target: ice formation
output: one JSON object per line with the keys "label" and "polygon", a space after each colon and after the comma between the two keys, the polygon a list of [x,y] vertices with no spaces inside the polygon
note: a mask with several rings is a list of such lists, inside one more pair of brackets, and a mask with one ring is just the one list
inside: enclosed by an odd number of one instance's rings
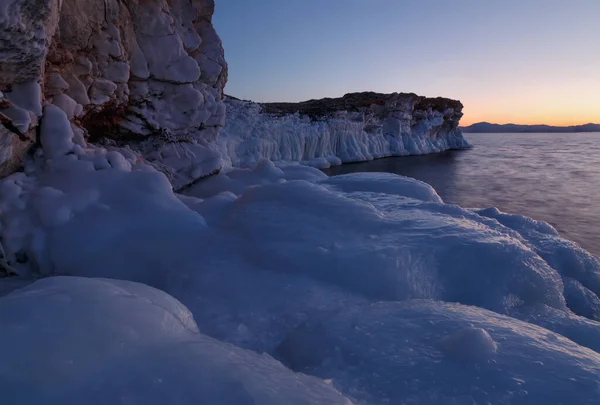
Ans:
{"label": "ice formation", "polygon": [[[13,173],[0,181],[0,268],[6,277],[0,278],[0,398],[7,403],[259,404],[507,404],[597,404],[600,388],[600,261],[545,223],[491,209],[474,210],[448,205],[424,182],[389,174],[356,174],[330,178],[315,168],[385,156],[424,153],[469,146],[457,128],[462,106],[453,100],[424,98],[409,94],[361,93],[297,104],[258,104],[227,100],[228,121],[220,95],[227,73],[220,42],[210,22],[214,3],[210,0],[138,1],[75,2],[5,1],[0,8],[0,38],[5,46],[0,56],[0,174]],[[41,144],[24,160],[26,149],[38,139]],[[194,181],[221,168],[222,172],[199,183]]]}
{"label": "ice formation", "polygon": [[[271,404],[328,404],[351,405],[350,401],[320,379],[296,374],[268,355],[253,353],[213,339],[199,332],[190,312],[176,300],[165,293],[140,284],[116,280],[54,277],[42,280],[0,299],[0,322],[3,328],[0,341],[3,345],[0,373],[0,388],[3,402],[9,404],[33,404],[50,403],[73,404],[190,404],[207,403],[218,405]],[[27,351],[7,349],[16,346],[28,347]]]}
{"label": "ice formation", "polygon": [[104,146],[129,147],[166,175],[177,190],[230,166],[254,167],[263,157],[275,161],[301,162],[320,168],[342,163],[367,160],[380,157],[427,153],[469,146],[458,127],[462,106],[459,101],[441,98],[432,99],[410,94],[353,93],[337,99],[324,99],[295,104],[281,103],[257,104],[230,99],[226,106],[223,100],[223,89],[227,79],[227,67],[221,42],[211,22],[214,6],[214,0],[161,0],[145,1],[91,0],[83,4],[53,0],[23,0],[4,3],[0,17],[1,39],[5,46],[0,55],[0,177],[9,174],[23,166],[23,159],[37,140],[36,134],[44,103],[52,103],[67,115],[76,136]]}
{"label": "ice formation", "polygon": [[348,308],[334,317],[329,318],[310,328],[294,331],[276,350],[283,362],[296,370],[331,379],[339,390],[353,396],[360,403],[394,403],[456,405],[471,404],[507,404],[516,405],[577,403],[590,405],[597,402],[600,355],[546,329],[473,307],[429,301],[407,301],[398,303],[380,303]]}
{"label": "ice formation", "polygon": [[129,148],[98,148],[77,139],[65,111],[47,104],[40,131],[43,147],[23,171],[0,181],[0,232],[6,263],[21,276],[0,279],[0,321],[3,326],[0,360],[1,390],[11,403],[105,403],[126,398],[129,402],[242,404],[249,403],[350,404],[423,403],[444,405],[469,403],[528,404],[596,403],[600,381],[600,333],[596,284],[600,262],[575,244],[562,239],[550,225],[494,209],[470,210],[446,204],[426,183],[396,175],[370,173],[330,177],[307,165],[261,160],[254,168],[231,169],[176,194],[167,178]]}
{"label": "ice formation", "polygon": [[370,160],[383,157],[423,154],[470,147],[458,127],[462,106],[459,102],[447,99],[429,99],[411,94],[350,93],[339,99],[314,100],[302,103],[282,103],[260,104],[228,98],[225,102],[227,106],[227,118],[218,140],[219,145],[227,164],[236,167],[252,167],[265,158],[274,161],[300,162],[314,167],[325,168],[343,163]]}
{"label": "ice formation", "polygon": [[41,101],[51,103],[64,111],[76,130],[92,139],[134,148],[157,167],[169,175],[174,184],[180,187],[221,168],[221,160],[213,144],[225,117],[225,107],[221,100],[228,73],[221,42],[211,23],[214,6],[213,0],[136,1],[92,0],[86,2],[50,0],[4,1],[0,15],[0,38],[3,44],[0,59],[0,175],[4,176],[22,165],[25,153],[36,140],[35,129],[42,114]]}

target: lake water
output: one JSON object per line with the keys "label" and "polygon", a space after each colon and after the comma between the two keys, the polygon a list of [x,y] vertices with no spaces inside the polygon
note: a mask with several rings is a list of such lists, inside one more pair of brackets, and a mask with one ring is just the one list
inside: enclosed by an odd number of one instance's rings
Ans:
{"label": "lake water", "polygon": [[551,223],[565,237],[577,242],[591,252],[600,256],[600,133],[579,134],[464,134],[475,148],[469,150],[451,151],[431,155],[388,158],[353,164],[348,164],[324,170],[330,175],[358,172],[391,172],[419,179],[432,185],[445,202],[473,208],[496,207],[505,212],[520,214]]}

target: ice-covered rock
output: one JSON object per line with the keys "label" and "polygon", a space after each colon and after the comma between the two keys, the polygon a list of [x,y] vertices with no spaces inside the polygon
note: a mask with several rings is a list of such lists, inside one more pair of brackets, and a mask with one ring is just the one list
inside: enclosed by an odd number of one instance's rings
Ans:
{"label": "ice-covered rock", "polygon": [[[97,0],[88,1],[26,0],[4,2],[0,15],[0,24],[3,47],[0,51],[0,125],[0,176],[4,176],[22,164],[23,152],[35,142],[35,117],[42,114],[41,103],[46,99],[61,108],[68,117],[97,141],[109,137],[120,146],[126,143],[139,151],[150,161],[170,176],[177,188],[221,169],[221,160],[211,145],[223,124],[225,108],[221,100],[227,74],[222,45],[211,23],[214,6],[214,0],[137,1]],[[191,153],[178,156],[179,163],[176,168],[165,157],[169,152],[164,150],[181,145]]]}
{"label": "ice-covered rock", "polygon": [[[231,169],[176,194],[165,175],[143,162],[133,150],[79,145],[63,110],[50,104],[42,122],[42,139],[56,131],[53,141],[36,154],[36,166],[0,181],[0,222],[2,261],[22,276],[18,283],[0,279],[0,296],[31,281],[34,276],[64,275],[111,278],[141,282],[167,292],[188,308],[152,288],[118,281],[52,277],[0,298],[1,342],[6,349],[0,357],[1,391],[15,403],[39,403],[44,395],[53,402],[70,403],[81,398],[106,404],[118,397],[150,403],[182,398],[181,403],[196,399],[248,403],[344,403],[347,397],[368,404],[407,403],[462,404],[471,400],[479,403],[560,405],[572,394],[576,403],[593,404],[597,401],[600,323],[574,314],[597,314],[595,292],[565,274],[600,274],[594,262],[554,260],[577,247],[552,240],[536,253],[540,235],[558,237],[548,225],[491,211],[486,214],[445,204],[431,187],[421,182],[392,174],[349,175],[331,179],[312,167],[263,160],[255,169]],[[321,379],[306,378],[291,371],[309,373]],[[279,357],[289,369],[269,357]],[[269,353],[261,356],[241,349]]]}
{"label": "ice-covered rock", "polygon": [[[24,152],[36,141],[35,128],[44,102],[50,102],[62,109],[70,120],[93,141],[115,146],[128,145],[168,176],[177,190],[217,171],[224,166],[253,167],[261,158],[290,162],[298,161],[320,168],[332,165],[381,157],[435,152],[451,148],[469,147],[458,128],[462,107],[460,102],[444,98],[431,99],[409,94],[354,93],[337,99],[326,99],[294,104],[284,103],[257,104],[230,99],[226,108],[222,100],[227,71],[221,42],[211,23],[214,0],[93,1],[25,0],[5,3],[0,21],[5,48],[0,53],[0,149],[0,176],[5,176],[21,165]],[[224,125],[226,129],[216,143],[220,130]]]}
{"label": "ice-covered rock", "polygon": [[253,166],[262,158],[278,161],[299,161],[312,166],[324,168],[344,162],[355,162],[390,156],[399,156],[430,153],[444,150],[470,147],[457,126],[462,115],[462,105],[459,101],[442,98],[426,98],[411,94],[350,93],[341,98],[316,100],[299,103],[273,103],[259,104],[230,98],[226,99],[227,111],[226,123],[218,141],[224,156],[230,165],[237,167]]}
{"label": "ice-covered rock", "polygon": [[200,333],[188,309],[168,294],[140,284],[116,280],[59,277],[45,279],[0,298],[0,322],[2,326],[0,357],[0,389],[4,403],[25,405],[45,403],[76,404],[103,404],[118,403],[141,404],[181,404],[248,405],[255,404],[352,405],[350,401],[320,379],[294,373],[268,355],[251,352],[220,342]]}
{"label": "ice-covered rock", "polygon": [[[18,83],[14,83],[9,87],[5,85],[1,87],[0,98],[0,176],[14,171],[22,165],[27,151],[36,141],[35,128],[42,113],[40,86],[35,80],[26,80]],[[10,70],[6,73],[10,76]],[[0,68],[3,66],[0,61]]]}
{"label": "ice-covered rock", "polygon": [[44,154],[49,160],[57,157],[63,156],[72,151],[74,145],[73,140],[74,135],[66,113],[55,105],[47,105],[45,109],[40,131],[40,141],[44,149]]}

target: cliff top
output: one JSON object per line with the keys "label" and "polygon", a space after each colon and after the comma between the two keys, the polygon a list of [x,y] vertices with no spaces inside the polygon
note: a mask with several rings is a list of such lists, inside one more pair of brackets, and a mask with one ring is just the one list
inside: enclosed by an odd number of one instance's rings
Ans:
{"label": "cliff top", "polygon": [[441,97],[433,98],[429,98],[417,95],[413,93],[390,93],[390,94],[371,92],[361,92],[359,93],[350,93],[338,98],[331,98],[315,99],[302,102],[282,102],[260,103],[266,113],[282,115],[289,114],[293,114],[297,112],[313,117],[321,117],[339,111],[354,111],[374,105],[384,105],[391,101],[399,104],[410,103],[414,103],[415,110],[425,110],[429,108],[442,111],[448,108],[452,108],[456,110],[462,110],[463,106],[460,101]]}

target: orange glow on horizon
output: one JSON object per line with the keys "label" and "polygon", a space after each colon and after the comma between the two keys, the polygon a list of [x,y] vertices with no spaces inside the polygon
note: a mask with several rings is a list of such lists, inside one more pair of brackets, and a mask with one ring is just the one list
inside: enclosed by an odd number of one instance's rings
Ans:
{"label": "orange glow on horizon", "polygon": [[595,117],[569,118],[550,116],[540,116],[536,118],[531,117],[519,119],[510,119],[503,117],[496,117],[491,114],[487,115],[477,116],[465,113],[460,122],[460,126],[466,127],[476,123],[485,122],[502,125],[506,124],[529,125],[569,126],[584,125],[589,123],[596,124],[600,124],[600,113]]}
{"label": "orange glow on horizon", "polygon": [[462,100],[464,106],[463,111],[464,115],[459,125],[466,126],[482,121],[498,124],[513,124],[530,125],[543,124],[557,126],[583,125],[589,123],[600,124],[600,80],[595,80],[577,84],[546,86],[524,86],[517,90],[508,91],[505,93],[498,91],[493,95],[473,94],[466,94]]}

